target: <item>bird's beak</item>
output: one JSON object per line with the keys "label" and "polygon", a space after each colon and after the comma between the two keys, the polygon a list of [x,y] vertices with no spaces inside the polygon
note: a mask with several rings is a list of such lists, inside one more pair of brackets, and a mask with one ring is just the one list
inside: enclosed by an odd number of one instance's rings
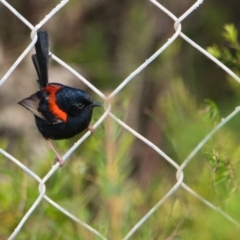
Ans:
{"label": "bird's beak", "polygon": [[103,107],[102,104],[95,102],[90,105],[92,108],[97,107]]}

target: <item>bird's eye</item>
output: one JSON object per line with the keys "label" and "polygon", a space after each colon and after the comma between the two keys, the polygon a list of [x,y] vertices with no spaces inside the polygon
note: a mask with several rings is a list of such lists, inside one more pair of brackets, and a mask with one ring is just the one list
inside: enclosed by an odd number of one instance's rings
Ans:
{"label": "bird's eye", "polygon": [[84,107],[84,104],[82,103],[78,103],[77,106],[80,110],[81,109]]}

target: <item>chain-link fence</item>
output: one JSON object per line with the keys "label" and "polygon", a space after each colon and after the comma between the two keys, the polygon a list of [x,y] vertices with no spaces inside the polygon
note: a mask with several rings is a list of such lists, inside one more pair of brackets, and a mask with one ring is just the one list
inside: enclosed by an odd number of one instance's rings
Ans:
{"label": "chain-link fence", "polygon": [[[221,215],[235,225],[240,226],[238,222],[224,211],[204,198],[184,183],[184,169],[199,151],[209,140],[212,136],[240,111],[240,108],[238,107],[226,117],[213,129],[206,136],[196,147],[183,162],[180,166],[157,146],[134,130],[111,112],[111,101],[123,88],[127,86],[129,82],[152,62],[157,58],[168,48],[170,48],[176,39],[181,38],[189,44],[189,48],[193,47],[220,67],[234,79],[240,83],[240,78],[221,62],[211,55],[205,50],[182,32],[182,21],[195,12],[203,4],[203,0],[198,0],[178,18],[161,4],[154,0],[150,0],[149,4],[153,4],[162,12],[166,14],[169,18],[173,20],[175,32],[166,43],[125,79],[121,83],[114,91],[107,96],[104,94],[65,62],[52,53],[50,57],[68,70],[90,88],[98,95],[102,98],[105,104],[105,109],[104,113],[92,127],[97,128],[109,116],[126,130],[155,151],[176,169],[176,182],[168,192],[131,228],[124,238],[124,240],[130,239],[133,235],[149,217],[153,215],[159,208],[177,189],[182,188],[204,204],[209,208]],[[19,222],[9,239],[14,239],[19,233],[30,216],[36,209],[43,199],[67,216],[69,217],[69,221],[74,221],[98,236],[103,240],[108,238],[95,229],[72,214],[66,209],[57,204],[54,200],[46,196],[46,183],[52,175],[56,172],[59,167],[58,163],[53,166],[42,180],[36,173],[32,171],[19,160],[12,156],[5,150],[1,148],[0,153],[5,156],[6,161],[9,160],[27,173],[39,183],[39,196]],[[21,62],[30,52],[37,40],[36,32],[40,28],[53,17],[59,11],[67,4],[68,0],[61,1],[49,14],[45,16],[40,23],[34,26],[28,21],[5,0],[0,0],[1,4],[8,9],[31,30],[31,41],[29,45],[10,68],[0,81],[0,86],[6,82],[11,74]],[[90,131],[83,135],[67,152],[62,158],[65,160],[90,136]]]}

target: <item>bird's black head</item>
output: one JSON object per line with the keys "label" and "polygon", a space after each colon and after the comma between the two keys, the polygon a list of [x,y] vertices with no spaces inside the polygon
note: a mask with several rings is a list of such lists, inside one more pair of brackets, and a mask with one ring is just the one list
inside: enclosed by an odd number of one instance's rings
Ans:
{"label": "bird's black head", "polygon": [[56,102],[59,108],[61,109],[69,115],[67,116],[72,116],[72,117],[81,115],[81,113],[93,112],[92,111],[92,109],[97,106],[101,106],[101,105],[93,101],[93,100],[85,91],[78,89],[65,86],[63,88],[59,89],[56,95]]}

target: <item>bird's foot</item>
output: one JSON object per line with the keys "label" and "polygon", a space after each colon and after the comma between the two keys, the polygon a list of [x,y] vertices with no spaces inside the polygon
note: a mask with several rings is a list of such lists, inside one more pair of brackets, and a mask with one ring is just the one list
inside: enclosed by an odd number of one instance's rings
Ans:
{"label": "bird's foot", "polygon": [[88,126],[87,130],[88,128],[88,132],[89,130],[91,134],[94,134],[95,130],[92,126]]}
{"label": "bird's foot", "polygon": [[64,162],[62,158],[57,152],[50,141],[48,140],[50,139],[46,139],[46,140],[50,147],[52,149],[56,156],[55,159],[54,163],[55,165],[58,161],[59,162],[59,166],[62,167],[64,164]]}
{"label": "bird's foot", "polygon": [[54,163],[55,165],[58,161],[59,162],[59,166],[62,167],[63,166],[65,162],[63,160],[60,156],[56,156],[55,159]]}

